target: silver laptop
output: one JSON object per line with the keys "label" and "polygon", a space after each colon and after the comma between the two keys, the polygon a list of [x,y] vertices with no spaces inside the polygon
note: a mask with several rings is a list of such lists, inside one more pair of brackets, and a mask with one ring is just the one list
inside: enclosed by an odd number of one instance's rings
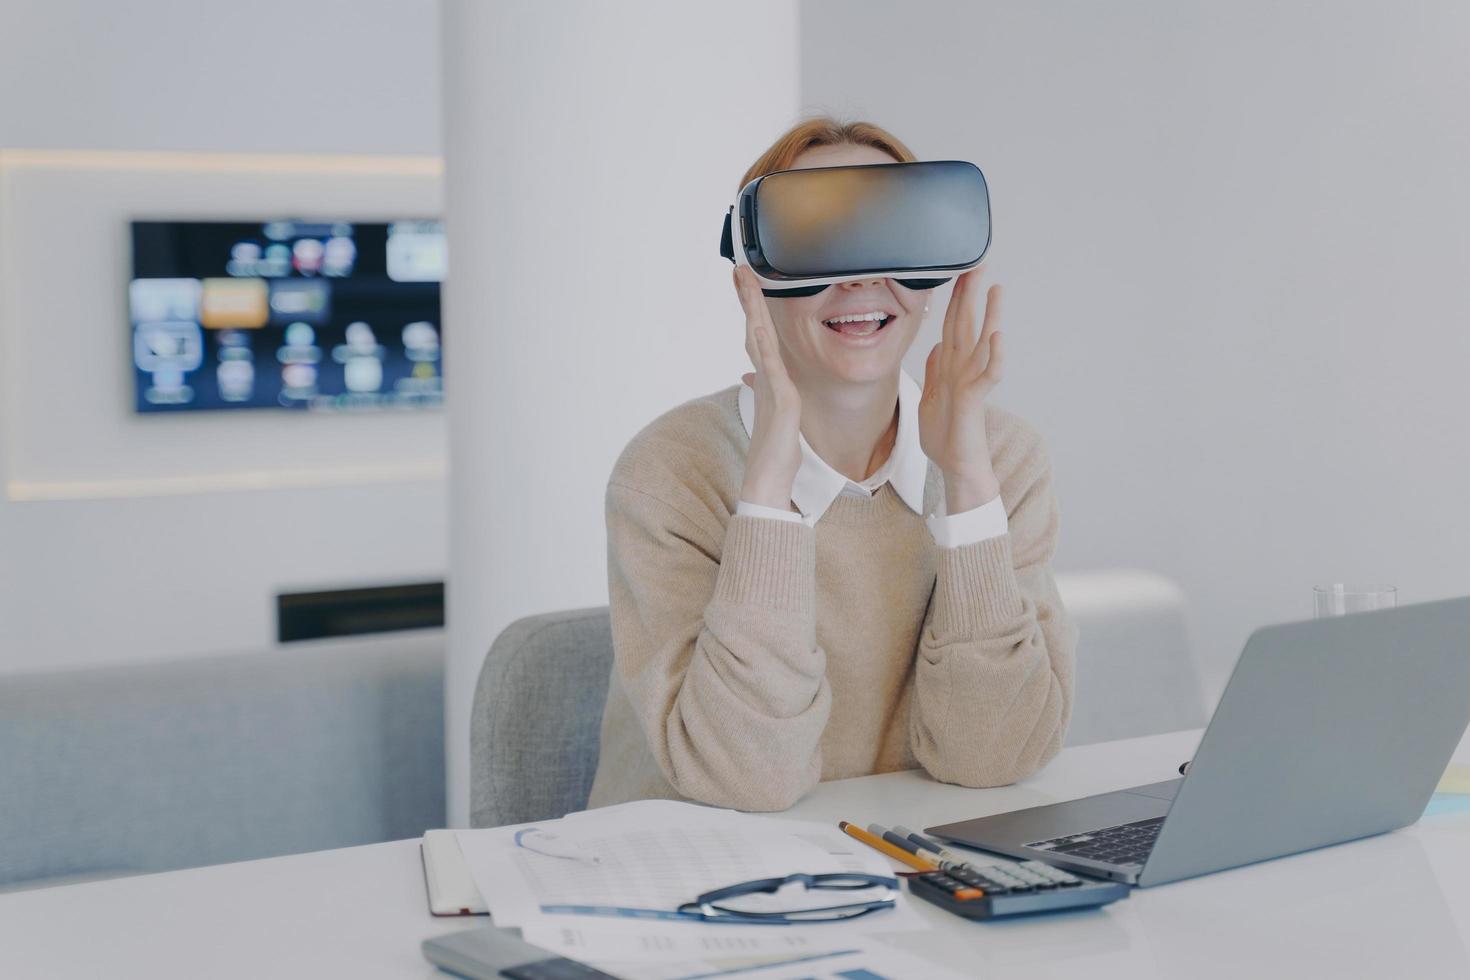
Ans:
{"label": "silver laptop", "polygon": [[1422,813],[1470,721],[1470,601],[1470,597],[1258,629],[1249,639],[1185,776],[1097,796],[928,828],[927,833],[967,846],[1144,886],[1164,883],[1377,834],[1413,823]]}

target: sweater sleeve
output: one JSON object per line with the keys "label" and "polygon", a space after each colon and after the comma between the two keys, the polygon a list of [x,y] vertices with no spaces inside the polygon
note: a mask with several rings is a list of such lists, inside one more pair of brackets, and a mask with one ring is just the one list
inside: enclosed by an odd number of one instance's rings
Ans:
{"label": "sweater sleeve", "polygon": [[745,810],[779,810],[791,805],[821,779],[820,739],[832,704],[824,654],[815,641],[815,530],[804,524],[736,514],[729,518],[721,547],[711,540],[707,527],[661,499],[633,487],[610,482],[606,499],[610,602],[616,669],[662,773],[678,793],[693,800]]}
{"label": "sweater sleeve", "polygon": [[1039,439],[1032,439],[1001,491],[1008,504],[1008,533],[939,552],[935,588],[920,637],[909,739],[918,762],[938,780],[974,787],[1005,785],[1030,775],[1053,758],[1061,748],[1071,712],[1076,634],[1058,595],[1051,566],[1057,539],[1058,517],[1050,466]]}

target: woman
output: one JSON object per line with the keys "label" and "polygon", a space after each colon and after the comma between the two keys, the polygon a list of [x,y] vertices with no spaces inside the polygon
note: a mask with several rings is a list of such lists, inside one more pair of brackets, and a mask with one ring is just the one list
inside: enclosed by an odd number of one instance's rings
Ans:
{"label": "woman", "polygon": [[[1058,529],[1049,463],[1036,432],[1015,416],[985,403],[1003,365],[999,286],[982,295],[980,268],[958,277],[945,316],[942,341],[929,354],[922,393],[900,366],[928,308],[929,294],[881,277],[836,284],[810,297],[765,298],[747,266],[734,272],[753,370],[736,385],[673,408],[635,436],[616,463],[607,488],[609,583],[615,658],[591,806],[649,797],[685,798],[745,810],[785,810],[819,781],[921,766],[937,779],[969,786],[1005,785],[1032,773],[1058,753],[1071,712],[1075,635],[1057,594],[1050,565]],[[785,169],[913,161],[913,153],[880,127],[823,118],[799,124],[774,144],[740,181]]]}

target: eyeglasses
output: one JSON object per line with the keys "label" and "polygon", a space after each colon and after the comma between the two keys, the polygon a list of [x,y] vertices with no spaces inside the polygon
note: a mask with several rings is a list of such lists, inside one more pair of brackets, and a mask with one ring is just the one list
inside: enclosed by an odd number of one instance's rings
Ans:
{"label": "eyeglasses", "polygon": [[713,921],[780,924],[847,920],[894,906],[899,882],[893,877],[851,873],[804,874],[799,873],[780,878],[770,878],[741,883],[710,891],[679,907],[679,914]]}

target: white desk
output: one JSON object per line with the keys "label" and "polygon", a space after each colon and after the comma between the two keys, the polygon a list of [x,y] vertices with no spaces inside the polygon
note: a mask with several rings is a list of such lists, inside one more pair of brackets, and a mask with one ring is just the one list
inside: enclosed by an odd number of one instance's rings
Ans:
{"label": "white desk", "polygon": [[[1144,891],[1102,910],[999,923],[970,923],[917,901],[936,929],[894,937],[896,943],[985,976],[1084,978],[1407,977],[1470,977],[1470,815],[1445,815],[1392,834]],[[436,919],[427,914],[417,841],[400,842],[0,895],[0,977],[441,977],[420,957],[419,942],[426,937],[486,923],[484,918]],[[1198,742],[1197,730],[1068,749],[1041,773],[1014,787],[979,791],[938,784],[915,772],[825,783],[790,812],[795,817],[922,826],[1169,778]]]}

